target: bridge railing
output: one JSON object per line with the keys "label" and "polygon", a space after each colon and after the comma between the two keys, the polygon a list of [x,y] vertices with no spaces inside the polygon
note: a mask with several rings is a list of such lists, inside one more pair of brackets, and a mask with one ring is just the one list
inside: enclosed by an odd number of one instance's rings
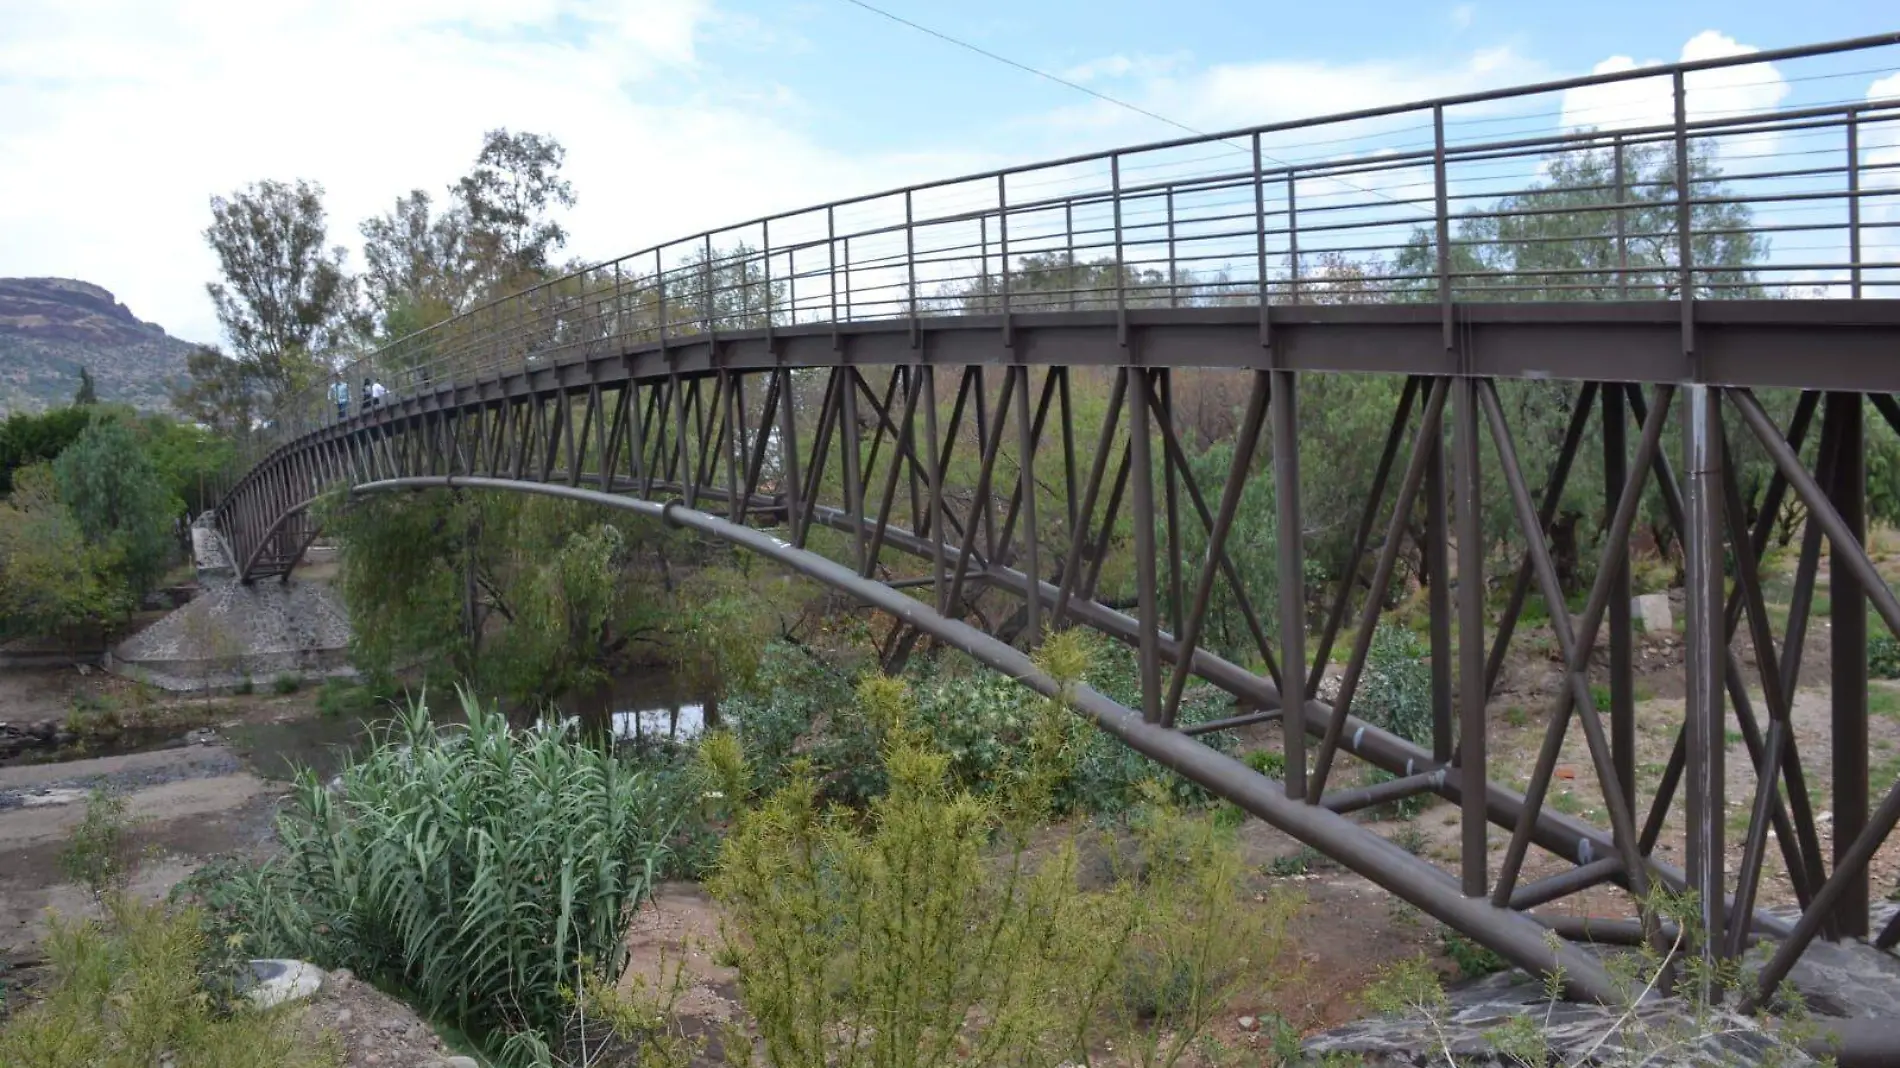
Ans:
{"label": "bridge railing", "polygon": [[[1652,300],[1896,296],[1900,284],[1900,34],[1637,69],[1194,137],[931,182],[753,220],[590,266],[482,305],[341,366],[355,403],[366,379],[396,394],[515,371],[537,363],[727,333],[962,315],[1313,303],[1436,302],[1483,300]],[[258,443],[267,449],[338,417],[325,383],[285,402]],[[1798,84],[1806,103],[1783,103]]]}

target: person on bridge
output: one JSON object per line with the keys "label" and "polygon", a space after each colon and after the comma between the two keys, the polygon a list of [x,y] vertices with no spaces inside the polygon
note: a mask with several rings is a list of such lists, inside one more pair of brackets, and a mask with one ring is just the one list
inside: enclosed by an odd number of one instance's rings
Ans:
{"label": "person on bridge", "polygon": [[366,413],[374,406],[375,400],[372,380],[367,376],[362,383],[359,403],[361,412]]}
{"label": "person on bridge", "polygon": [[381,407],[387,394],[387,391],[380,381],[376,381],[371,385],[372,397],[375,406]]}
{"label": "person on bridge", "polygon": [[334,380],[330,390],[330,397],[336,405],[338,421],[342,421],[347,418],[349,401],[349,390],[347,385],[339,376]]}

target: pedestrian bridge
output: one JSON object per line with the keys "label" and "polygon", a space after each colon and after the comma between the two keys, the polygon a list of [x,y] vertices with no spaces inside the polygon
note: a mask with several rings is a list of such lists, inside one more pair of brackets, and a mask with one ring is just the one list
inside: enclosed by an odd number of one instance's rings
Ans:
{"label": "pedestrian bridge", "polygon": [[[899,630],[893,649],[945,644],[1065,701],[1107,731],[1526,968],[1558,975],[1574,996],[1610,1000],[1626,993],[1584,942],[1670,938],[1633,906],[1656,886],[1697,892],[1702,955],[1766,954],[1758,994],[1774,989],[1815,937],[1897,939],[1869,925],[1869,863],[1900,817],[1900,785],[1869,780],[1867,627],[1900,629],[1900,604],[1866,552],[1866,435],[1899,419],[1900,294],[1900,100],[1867,96],[1872,81],[1900,64],[1899,35],[1474,94],[1155,144],[935,182],[749,221],[552,278],[388,345],[341,370],[391,387],[385,404],[339,417],[320,389],[284,407],[254,463],[216,510],[216,524],[247,582],[287,574],[317,531],[310,506],[324,494],[436,491],[538,493],[624,509],[748,549],[879,610]],[[1302,429],[1302,387],[1335,374],[1395,376],[1376,464],[1363,471],[1351,566],[1322,589],[1307,583],[1302,537],[1278,538],[1270,561],[1244,558],[1228,544],[1243,489],[1270,481],[1276,529],[1304,532],[1302,461],[1324,446]],[[1673,751],[1660,775],[1638,763],[1631,534],[1646,495],[1684,551],[1684,711],[1669,714]],[[1430,736],[1410,740],[1354,714],[1380,606],[1406,544],[1417,545],[1429,607],[1433,706]],[[1503,774],[1488,754],[1490,698],[1531,592],[1547,604],[1558,670],[1541,747],[1528,774]],[[1031,658],[1040,635],[1088,626],[1137,650],[1142,700],[1126,708],[1085,687],[1066,693]],[[1549,534],[1574,459],[1600,455],[1596,578],[1580,608],[1565,601]],[[1460,825],[1455,862],[1407,853],[1352,814],[1419,793],[1444,798]],[[1214,476],[1194,466],[1181,395],[1188,376],[1230,387],[1232,462]],[[1766,611],[1760,564],[1777,516],[1804,509],[1791,609],[1783,621]],[[1832,671],[1826,767],[1798,737],[1790,707],[1801,672]],[[1528,380],[1560,408],[1562,433],[1528,462],[1521,407],[1499,399]],[[1208,733],[1245,728],[1283,749],[1286,774],[1271,779],[1202,743]],[[1236,604],[1253,651],[1242,665],[1204,647],[1211,601]],[[1231,719],[1177,724],[1183,688],[1198,679],[1234,697]],[[1587,761],[1572,784],[1598,816],[1555,811],[1550,788],[1572,737]],[[1734,86],[1788,78],[1811,103],[1736,111]],[[1761,909],[1765,885],[1785,886],[1801,910],[1792,922]],[[1773,477],[1743,493],[1735,457],[1765,456]],[[1832,664],[1802,664],[1806,633],[1829,628]],[[1241,568],[1278,574],[1277,596],[1251,601]],[[1510,566],[1487,572],[1487,541],[1524,547]],[[1815,599],[1825,544],[1828,605]]]}

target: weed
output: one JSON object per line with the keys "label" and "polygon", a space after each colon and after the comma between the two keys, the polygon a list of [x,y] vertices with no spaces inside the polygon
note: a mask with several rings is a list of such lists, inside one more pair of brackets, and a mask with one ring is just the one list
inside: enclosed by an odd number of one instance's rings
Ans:
{"label": "weed", "polygon": [[1491,950],[1448,927],[1440,927],[1439,940],[1441,948],[1463,977],[1476,978],[1503,970],[1507,965],[1501,957]]}
{"label": "weed", "polygon": [[1421,855],[1429,844],[1428,840],[1422,829],[1415,823],[1408,822],[1401,825],[1389,837],[1390,841],[1412,855]]}
{"label": "weed", "polygon": [[196,917],[189,909],[172,915],[161,905],[146,905],[116,894],[107,899],[107,921],[71,923],[55,918],[44,943],[53,978],[44,1000],[8,1019],[0,1030],[0,1063],[16,1068],[67,1068],[81,1064],[103,1068],[140,1068],[162,1064],[231,1068],[257,1065],[314,1068],[339,1065],[342,1061],[334,1041],[305,1039],[296,1007],[222,1014],[199,986],[196,964],[204,954],[203,936]]}
{"label": "weed", "polygon": [[1592,683],[1588,689],[1593,706],[1600,710],[1606,710],[1611,706],[1612,696],[1610,687],[1603,683]]}
{"label": "weed", "polygon": [[1900,689],[1889,685],[1875,684],[1869,686],[1867,695],[1868,709],[1871,714],[1892,717],[1900,717]]}
{"label": "weed", "polygon": [[1511,727],[1521,729],[1528,725],[1529,717],[1525,707],[1518,705],[1513,705],[1506,708],[1504,715],[1506,723]]}
{"label": "weed", "polygon": [[1581,813],[1584,806],[1579,798],[1568,788],[1563,788],[1552,793],[1550,797],[1550,804],[1558,812],[1569,815],[1575,815]]}
{"label": "weed", "polygon": [[[1027,854],[1028,830],[1052,810],[1048,784],[1063,775],[1061,738],[1033,725],[1025,771],[993,794],[980,794],[956,781],[952,756],[935,748],[902,686],[879,683],[860,690],[890,785],[860,819],[828,814],[810,773],[794,767],[784,784],[742,815],[726,842],[712,889],[732,917],[725,953],[737,966],[742,999],[756,1023],[767,1061],[779,1068],[813,1068],[850,1061],[890,1066],[997,1065],[1056,1060],[1107,1043],[1136,1065],[1170,1065],[1195,1046],[1235,992],[1281,976],[1286,922],[1299,903],[1293,895],[1272,894],[1264,908],[1241,893],[1243,870],[1230,834],[1172,807],[1168,789],[1151,783],[1136,814],[1131,855],[1108,838],[1115,885],[1100,893],[1080,890],[1078,852],[1073,843],[1035,861]],[[998,862],[988,852],[997,840],[1014,844]],[[1050,703],[1041,724],[1068,714]]]}
{"label": "weed", "polygon": [[109,893],[123,888],[137,868],[138,857],[130,842],[125,800],[123,796],[96,788],[88,797],[85,815],[74,830],[59,858],[60,867],[69,878],[84,885],[101,901]]}
{"label": "weed", "polygon": [[273,692],[281,696],[297,692],[301,686],[301,680],[294,674],[285,673],[277,675],[272,683]]}
{"label": "weed", "polygon": [[1900,679],[1900,640],[1880,626],[1873,626],[1867,642],[1868,671],[1877,678]]}
{"label": "weed", "polygon": [[376,697],[370,689],[362,684],[343,679],[332,678],[325,681],[318,693],[316,706],[320,715],[327,718],[338,718],[346,716],[359,717],[369,712],[375,705]]}
{"label": "weed", "polygon": [[1303,845],[1293,853],[1273,858],[1267,866],[1267,874],[1282,878],[1306,874],[1323,861],[1323,854],[1309,846]]}
{"label": "weed", "polygon": [[246,696],[251,695],[255,689],[255,685],[252,678],[246,675],[234,686],[233,691],[235,695]]}
{"label": "weed", "polygon": [[1242,762],[1260,774],[1273,778],[1283,778],[1285,774],[1285,760],[1284,753],[1276,749],[1264,748],[1249,751],[1241,755]]}

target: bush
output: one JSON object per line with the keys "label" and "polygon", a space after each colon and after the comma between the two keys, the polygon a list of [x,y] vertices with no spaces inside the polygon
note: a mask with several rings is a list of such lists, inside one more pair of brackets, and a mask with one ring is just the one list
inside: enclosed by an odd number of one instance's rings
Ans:
{"label": "bush", "polygon": [[327,718],[337,718],[345,716],[361,717],[375,708],[376,696],[368,687],[343,679],[333,678],[325,681],[317,696],[317,709],[320,715]]}
{"label": "bush", "polygon": [[[872,725],[847,673],[805,647],[776,641],[761,655],[754,683],[722,704],[721,710],[734,727],[763,790],[783,784],[794,760],[806,760],[822,798],[864,804],[887,788]],[[958,787],[989,795],[1004,787],[1027,759],[1044,700],[1014,680],[951,653],[934,662],[919,658],[906,673],[917,726],[949,761],[949,773]],[[1154,764],[1081,718],[1064,718],[1063,733],[1075,756],[1054,788],[1057,811],[1120,814],[1138,803],[1138,786],[1157,774]],[[1076,677],[1118,701],[1139,707],[1139,681],[1132,651],[1071,631],[1049,640],[1072,648]],[[1184,725],[1216,719],[1232,713],[1225,696],[1207,686],[1193,686],[1185,693],[1178,720]],[[1164,770],[1161,774],[1180,803],[1205,804],[1211,797],[1189,781]],[[1204,735],[1205,744],[1224,751],[1233,745],[1229,735]]]}
{"label": "bush", "polygon": [[190,910],[170,915],[163,906],[142,904],[116,895],[108,901],[108,923],[53,921],[45,945],[53,977],[43,1001],[12,1016],[0,1030],[0,1063],[13,1068],[140,1068],[171,1063],[192,1068],[247,1068],[254,1065],[312,1068],[342,1064],[334,1042],[313,1044],[303,1036],[295,1006],[222,1015],[200,987],[196,966],[205,949],[197,918]]}
{"label": "bush", "polygon": [[122,796],[95,788],[88,797],[85,815],[59,856],[60,869],[67,877],[84,885],[99,899],[124,887],[138,866],[138,855],[129,839],[125,800]]}
{"label": "bush", "polygon": [[[1427,648],[1412,630],[1382,622],[1375,629],[1365,668],[1353,704],[1353,711],[1364,719],[1400,737],[1429,748],[1432,734],[1431,678]],[[1407,797],[1388,806],[1398,818],[1410,819],[1430,805],[1430,794]],[[1381,769],[1372,769],[1366,781],[1368,785],[1390,780],[1392,776]]]}
{"label": "bush", "polygon": [[1900,679],[1900,641],[1894,635],[1876,627],[1868,639],[1867,648],[1869,673],[1879,678]]}
{"label": "bush", "polygon": [[[1292,977],[1274,967],[1287,949],[1283,925],[1298,903],[1289,895],[1273,895],[1262,908],[1242,892],[1240,859],[1229,836],[1166,807],[1166,791],[1151,790],[1133,855],[1118,860],[1119,879],[1108,891],[1083,892],[1074,842],[1032,861],[1026,831],[1049,813],[1047,783],[1061,775],[1063,710],[1046,707],[1028,729],[1030,761],[1006,787],[985,796],[957,786],[950,755],[934,748],[902,685],[875,679],[859,695],[879,742],[890,787],[860,820],[827,812],[813,778],[795,773],[757,808],[744,812],[727,841],[712,889],[733,920],[724,953],[737,965],[742,998],[774,1068],[821,1068],[850,1061],[889,1067],[1083,1062],[1105,1043],[1139,1064],[1170,1064],[1193,1046],[1237,989]],[[707,745],[708,781],[731,793],[750,793],[736,746]]]}
{"label": "bush", "polygon": [[301,957],[411,990],[423,1010],[479,1034],[558,1026],[563,1018],[562,986],[574,984],[577,971],[616,977],[624,951],[622,919],[649,891],[671,826],[654,779],[577,740],[565,725],[511,732],[501,714],[463,693],[466,728],[434,730],[426,703],[415,701],[382,733],[368,757],[345,768],[336,794],[305,773],[277,824],[285,853],[247,877],[230,902],[261,954]]}
{"label": "bush", "polygon": [[290,674],[280,674],[272,681],[272,690],[279,695],[287,695],[297,692],[301,686],[301,681],[297,676]]}

